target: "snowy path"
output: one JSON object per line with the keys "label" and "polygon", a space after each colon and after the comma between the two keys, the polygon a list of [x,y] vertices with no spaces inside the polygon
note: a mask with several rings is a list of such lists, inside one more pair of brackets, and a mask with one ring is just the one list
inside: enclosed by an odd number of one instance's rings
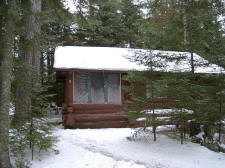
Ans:
{"label": "snowy path", "polygon": [[56,147],[61,153],[57,155],[53,154],[46,154],[42,156],[41,161],[37,159],[33,162],[32,168],[105,168],[213,168],[222,168],[225,164],[225,154],[213,152],[197,144],[189,143],[182,145],[180,145],[178,141],[169,139],[167,136],[159,135],[156,143],[152,142],[151,136],[148,140],[133,141],[129,141],[125,138],[131,135],[132,130],[128,128],[121,129],[94,129],[72,130],[56,129],[55,134],[59,137],[59,141],[56,145]]}
{"label": "snowy path", "polygon": [[106,158],[110,158],[116,162],[119,162],[114,165],[113,164],[113,168],[115,167],[116,168],[117,166],[121,167],[121,165],[119,164],[125,165],[123,164],[129,165],[129,167],[145,168],[146,167],[140,164],[142,163],[135,163],[134,161],[120,158],[115,156],[111,153],[110,153],[98,148],[98,147],[92,144],[85,145],[77,143],[75,143],[71,141],[70,142],[70,143],[76,146],[79,146],[84,149],[88,152],[93,152],[91,153],[99,154],[106,157]]}

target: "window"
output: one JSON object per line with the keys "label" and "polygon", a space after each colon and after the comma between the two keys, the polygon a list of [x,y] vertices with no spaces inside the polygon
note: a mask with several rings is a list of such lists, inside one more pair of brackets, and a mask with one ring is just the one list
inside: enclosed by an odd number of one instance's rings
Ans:
{"label": "window", "polygon": [[74,75],[74,94],[75,102],[78,103],[119,103],[121,102],[120,81],[120,74],[118,73],[112,73],[92,72],[75,72]]}
{"label": "window", "polygon": [[81,73],[74,73],[74,92],[75,100],[76,102],[85,103],[89,102],[89,98],[90,100],[88,93],[88,84],[89,78],[88,80],[89,76],[88,73],[83,72]]}

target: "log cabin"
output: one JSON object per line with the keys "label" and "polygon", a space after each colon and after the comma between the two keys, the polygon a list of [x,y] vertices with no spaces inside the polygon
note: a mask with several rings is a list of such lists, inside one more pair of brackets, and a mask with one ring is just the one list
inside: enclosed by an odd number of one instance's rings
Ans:
{"label": "log cabin", "polygon": [[[130,71],[147,71],[149,66],[142,64],[138,64],[132,60],[134,55],[142,53],[154,55],[181,56],[186,56],[181,62],[170,62],[160,59],[161,63],[163,60],[166,65],[163,69],[156,68],[156,71],[169,72],[185,72],[193,70],[190,63],[190,54],[183,52],[160,51],[152,50],[150,51],[138,49],[119,48],[109,47],[96,47],[74,46],[62,46],[55,49],[55,56],[54,69],[56,72],[56,81],[65,83],[65,96],[65,101],[62,106],[63,108],[62,117],[64,128],[111,128],[128,127],[130,123],[129,118],[121,113],[121,112],[126,105],[126,100],[128,100],[128,94],[121,88],[129,84],[122,78]],[[202,67],[195,66],[195,73],[219,73],[225,70],[212,63],[210,66]],[[194,60],[196,65],[200,63],[207,63],[209,62],[196,54],[194,54]]]}

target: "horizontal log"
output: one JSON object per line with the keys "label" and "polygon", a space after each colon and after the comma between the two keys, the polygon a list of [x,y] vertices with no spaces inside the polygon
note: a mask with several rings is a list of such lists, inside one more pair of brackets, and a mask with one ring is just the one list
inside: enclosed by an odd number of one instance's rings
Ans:
{"label": "horizontal log", "polygon": [[91,122],[106,121],[128,121],[128,120],[127,116],[126,116],[119,114],[97,114],[93,115],[85,114],[74,114],[73,117],[74,118],[76,122]]}
{"label": "horizontal log", "polygon": [[119,110],[123,109],[124,105],[120,104],[116,104],[102,103],[95,104],[93,103],[94,104],[90,103],[85,103],[81,104],[73,104],[73,107],[74,111],[85,110],[99,110],[104,109],[102,110],[111,109],[115,109]]}
{"label": "horizontal log", "polygon": [[102,121],[100,122],[80,122],[75,124],[74,127],[75,128],[123,128],[128,127],[128,122],[126,121]]}
{"label": "horizontal log", "polygon": [[[131,122],[129,122],[129,125],[132,127],[145,127],[146,125],[145,121],[139,121],[131,120]],[[157,123],[158,126],[167,125],[173,125],[175,124],[170,121],[158,121],[158,125]],[[150,124],[149,126],[151,126]]]}
{"label": "horizontal log", "polygon": [[79,110],[75,110],[74,113],[79,114],[98,114],[113,113],[118,113],[122,111],[123,110],[118,109],[114,109],[110,108],[112,109],[105,109],[91,110],[85,110],[87,109]]}

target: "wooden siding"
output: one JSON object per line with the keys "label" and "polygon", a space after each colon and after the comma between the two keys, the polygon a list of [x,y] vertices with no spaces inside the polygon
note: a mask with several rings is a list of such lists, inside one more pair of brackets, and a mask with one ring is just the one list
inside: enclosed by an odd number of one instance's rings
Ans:
{"label": "wooden siding", "polygon": [[123,127],[128,125],[128,117],[120,113],[123,109],[125,105],[117,104],[91,104],[85,103],[87,104],[74,104],[71,106],[67,106],[65,103],[63,110],[63,122],[65,127],[68,128],[102,128],[119,127]]}

